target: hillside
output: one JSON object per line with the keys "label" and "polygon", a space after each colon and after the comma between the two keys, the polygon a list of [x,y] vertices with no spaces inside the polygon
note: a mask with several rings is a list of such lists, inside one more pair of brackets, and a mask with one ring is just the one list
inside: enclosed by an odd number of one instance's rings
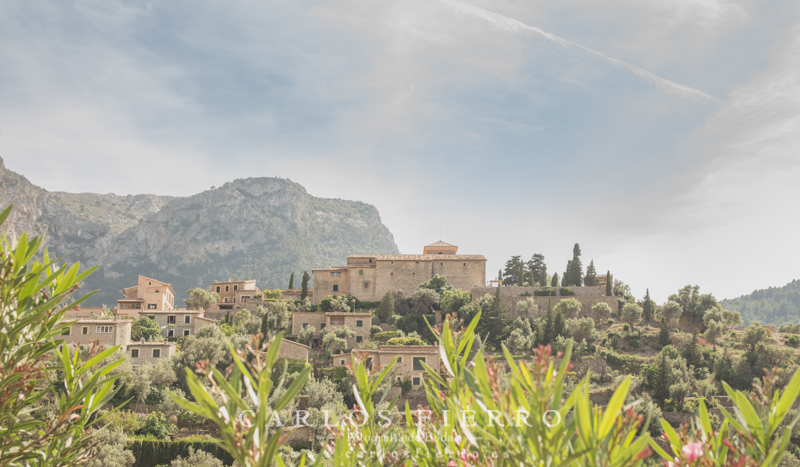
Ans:
{"label": "hillside", "polygon": [[300,185],[289,180],[274,178],[256,178],[240,179],[189,197],[170,197],[145,194],[122,196],[106,194],[50,192],[29,182],[25,177],[8,169],[0,158],[0,207],[12,204],[16,207],[5,229],[16,235],[24,231],[47,235],[47,246],[53,254],[87,265],[100,265],[99,269],[85,284],[84,290],[101,290],[89,303],[113,305],[121,294],[121,288],[136,284],[136,277],[141,274],[172,282],[179,298],[184,298],[187,289],[230,277],[256,279],[260,288],[286,287],[290,273],[295,271],[297,288],[303,270],[344,262],[348,253],[398,253],[391,232],[383,225],[376,207],[361,202],[313,197]]}
{"label": "hillside", "polygon": [[756,320],[764,324],[779,324],[795,322],[800,322],[800,280],[795,280],[782,287],[771,287],[767,289],[757,290],[748,295],[744,295],[734,299],[727,299],[720,302],[724,308],[740,312],[744,323],[748,324]]}

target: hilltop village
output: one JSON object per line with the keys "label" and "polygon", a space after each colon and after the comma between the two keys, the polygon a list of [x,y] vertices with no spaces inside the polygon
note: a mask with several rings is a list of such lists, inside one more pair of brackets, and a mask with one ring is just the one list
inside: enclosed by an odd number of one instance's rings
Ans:
{"label": "hilltop village", "polygon": [[[243,349],[258,335],[265,343],[284,333],[274,380],[295,378],[304,368],[312,368],[308,384],[279,418],[293,419],[292,410],[305,414],[304,424],[286,426],[286,444],[297,452],[313,448],[328,436],[329,417],[342,417],[344,408],[358,404],[353,393],[353,363],[360,360],[373,372],[395,363],[382,385],[383,397],[376,402],[392,408],[392,419],[403,424],[402,407],[427,407],[426,367],[445,375],[437,334],[446,320],[455,328],[471,323],[477,315],[476,344],[491,360],[507,350],[512,358],[523,361],[548,348],[554,356],[570,348],[572,369],[565,385],[590,377],[592,401],[605,405],[623,376],[634,375],[630,397],[640,400],[635,410],[644,417],[662,417],[677,425],[691,417],[701,397],[724,405],[721,380],[738,389],[749,389],[767,368],[778,367],[782,379],[790,375],[800,341],[800,325],[742,327],[739,314],[722,308],[711,294],[701,294],[698,286],[685,286],[659,307],[647,294],[639,301],[609,272],[598,274],[592,260],[584,272],[577,243],[563,276],[548,274],[543,255],[534,255],[529,262],[513,256],[495,278],[487,280],[485,256],[478,254],[459,254],[457,246],[439,241],[424,247],[421,254],[356,254],[348,256],[345,266],[328,265],[295,278],[293,273],[286,289],[260,289],[254,280],[228,278],[189,291],[184,307],[177,307],[173,284],[145,276],[123,291],[114,308],[73,307],[65,314],[70,326],[62,335],[63,342],[87,353],[117,345],[127,361],[119,371],[128,371],[112,404],[131,403],[111,417],[140,466],[168,465],[179,452],[144,461],[156,441],[176,441],[189,442],[229,463],[229,459],[210,442],[216,435],[212,425],[175,405],[167,393],[188,394],[186,373],[204,361],[223,372],[232,363],[228,348]],[[719,421],[719,409],[711,412]]]}

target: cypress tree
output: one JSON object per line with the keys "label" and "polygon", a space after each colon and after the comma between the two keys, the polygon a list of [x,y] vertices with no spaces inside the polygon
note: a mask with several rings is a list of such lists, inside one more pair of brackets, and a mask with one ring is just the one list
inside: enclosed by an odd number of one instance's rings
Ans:
{"label": "cypress tree", "polygon": [[260,331],[261,335],[261,347],[265,343],[269,341],[269,330],[268,315],[269,314],[265,313],[262,319],[261,327]]}
{"label": "cypress tree", "polygon": [[699,339],[696,330],[689,342],[685,345],[682,353],[684,358],[686,359],[687,365],[692,365],[696,368],[698,367],[700,362],[699,345]]}
{"label": "cypress tree", "polygon": [[294,273],[292,272],[290,276],[289,284],[288,289],[291,290],[294,288]]}
{"label": "cypress tree", "polygon": [[595,267],[592,259],[589,265],[587,271],[585,282],[585,286],[593,286],[597,285],[597,280]]}
{"label": "cypress tree", "polygon": [[553,321],[553,327],[552,334],[554,339],[565,334],[565,321],[562,312],[558,311]]}
{"label": "cypress tree", "polygon": [[551,280],[551,287],[558,287],[559,283],[559,277],[557,273],[554,273]]}
{"label": "cypress tree", "polygon": [[665,318],[661,318],[661,327],[658,340],[658,344],[660,348],[662,348],[672,344],[669,328]]}
{"label": "cypress tree", "polygon": [[669,398],[669,388],[671,384],[671,368],[665,354],[661,351],[655,370],[653,389],[653,398],[663,404],[666,399]]}
{"label": "cypress tree", "polygon": [[225,317],[222,319],[223,324],[231,324],[231,320],[230,311],[226,311]]}
{"label": "cypress tree", "polygon": [[651,300],[649,292],[649,287],[646,291],[646,294],[644,298],[644,302],[642,307],[643,309],[643,320],[646,322],[650,322],[653,317],[655,306],[654,302]]}
{"label": "cypress tree", "polygon": [[303,300],[308,296],[308,283],[310,279],[310,277],[307,271],[304,271],[304,272],[301,283],[301,294],[300,299]]}
{"label": "cypress tree", "polygon": [[608,271],[606,277],[606,296],[612,296],[613,294],[613,285],[611,282],[611,276],[610,271]]}
{"label": "cypress tree", "polygon": [[548,306],[548,311],[544,318],[542,325],[539,330],[539,345],[548,345],[552,343],[553,337],[553,322],[552,309]]}

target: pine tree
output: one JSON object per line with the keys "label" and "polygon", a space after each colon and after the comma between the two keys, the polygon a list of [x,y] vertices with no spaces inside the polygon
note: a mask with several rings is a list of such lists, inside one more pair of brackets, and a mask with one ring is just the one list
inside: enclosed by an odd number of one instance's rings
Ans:
{"label": "pine tree", "polygon": [[611,281],[611,276],[610,271],[608,271],[606,277],[606,296],[613,296],[613,285]]}
{"label": "pine tree", "polygon": [[649,287],[646,291],[646,294],[643,301],[643,319],[645,322],[649,322],[653,319],[653,315],[655,310],[655,303],[651,300],[649,292]]}
{"label": "pine tree", "polygon": [[502,273],[502,284],[508,286],[520,286],[523,284],[525,277],[525,263],[522,261],[520,256],[512,256],[512,258],[506,262],[505,269]]}
{"label": "pine tree", "polygon": [[300,299],[303,300],[308,296],[308,285],[310,278],[310,277],[307,271],[304,271],[304,272],[301,283],[301,294]]}
{"label": "pine tree", "polygon": [[666,319],[662,317],[661,322],[661,327],[658,340],[658,344],[660,348],[662,348],[672,344],[669,328]]}
{"label": "pine tree", "polygon": [[292,272],[290,276],[289,284],[288,289],[290,290],[294,289],[294,272]]}
{"label": "pine tree", "polygon": [[551,287],[558,287],[559,283],[559,277],[557,273],[554,273],[554,274],[551,280]]}
{"label": "pine tree", "polygon": [[376,314],[382,323],[387,323],[391,317],[394,313],[395,309],[394,302],[394,295],[390,292],[388,290],[381,300],[378,308],[375,314]]}
{"label": "pine tree", "polygon": [[595,267],[592,259],[587,269],[585,281],[585,286],[593,286],[597,285],[597,280]]}
{"label": "pine tree", "polygon": [[530,281],[529,282],[531,286],[537,283],[541,286],[546,286],[547,270],[546,265],[544,262],[544,255],[535,253],[527,263],[527,267],[529,272]]}

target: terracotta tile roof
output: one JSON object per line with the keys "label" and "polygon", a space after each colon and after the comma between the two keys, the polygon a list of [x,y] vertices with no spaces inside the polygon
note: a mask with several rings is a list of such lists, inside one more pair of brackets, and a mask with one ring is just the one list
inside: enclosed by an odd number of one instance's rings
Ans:
{"label": "terracotta tile roof", "polygon": [[111,319],[79,319],[75,322],[70,324],[106,324],[110,325],[123,324],[129,324],[134,321],[131,319],[121,319],[117,320]]}
{"label": "terracotta tile roof", "polygon": [[179,309],[177,310],[139,310],[138,313],[141,314],[203,314],[203,311],[191,310]]}
{"label": "terracotta tile roof", "polygon": [[438,260],[471,261],[475,260],[480,261],[484,261],[487,259],[482,255],[446,255],[440,254],[418,255],[394,254],[396,255],[376,255],[372,256],[375,260],[380,261],[434,261]]}
{"label": "terracotta tile roof", "polygon": [[131,341],[128,347],[139,346],[175,346],[176,342],[163,341],[153,342],[149,342]]}
{"label": "terracotta tile roof", "polygon": [[327,316],[349,316],[366,317],[370,317],[373,315],[370,313],[364,313],[342,312],[325,312],[326,317]]}
{"label": "terracotta tile roof", "polygon": [[442,241],[438,241],[426,246],[427,247],[456,247],[456,245],[453,245]]}

